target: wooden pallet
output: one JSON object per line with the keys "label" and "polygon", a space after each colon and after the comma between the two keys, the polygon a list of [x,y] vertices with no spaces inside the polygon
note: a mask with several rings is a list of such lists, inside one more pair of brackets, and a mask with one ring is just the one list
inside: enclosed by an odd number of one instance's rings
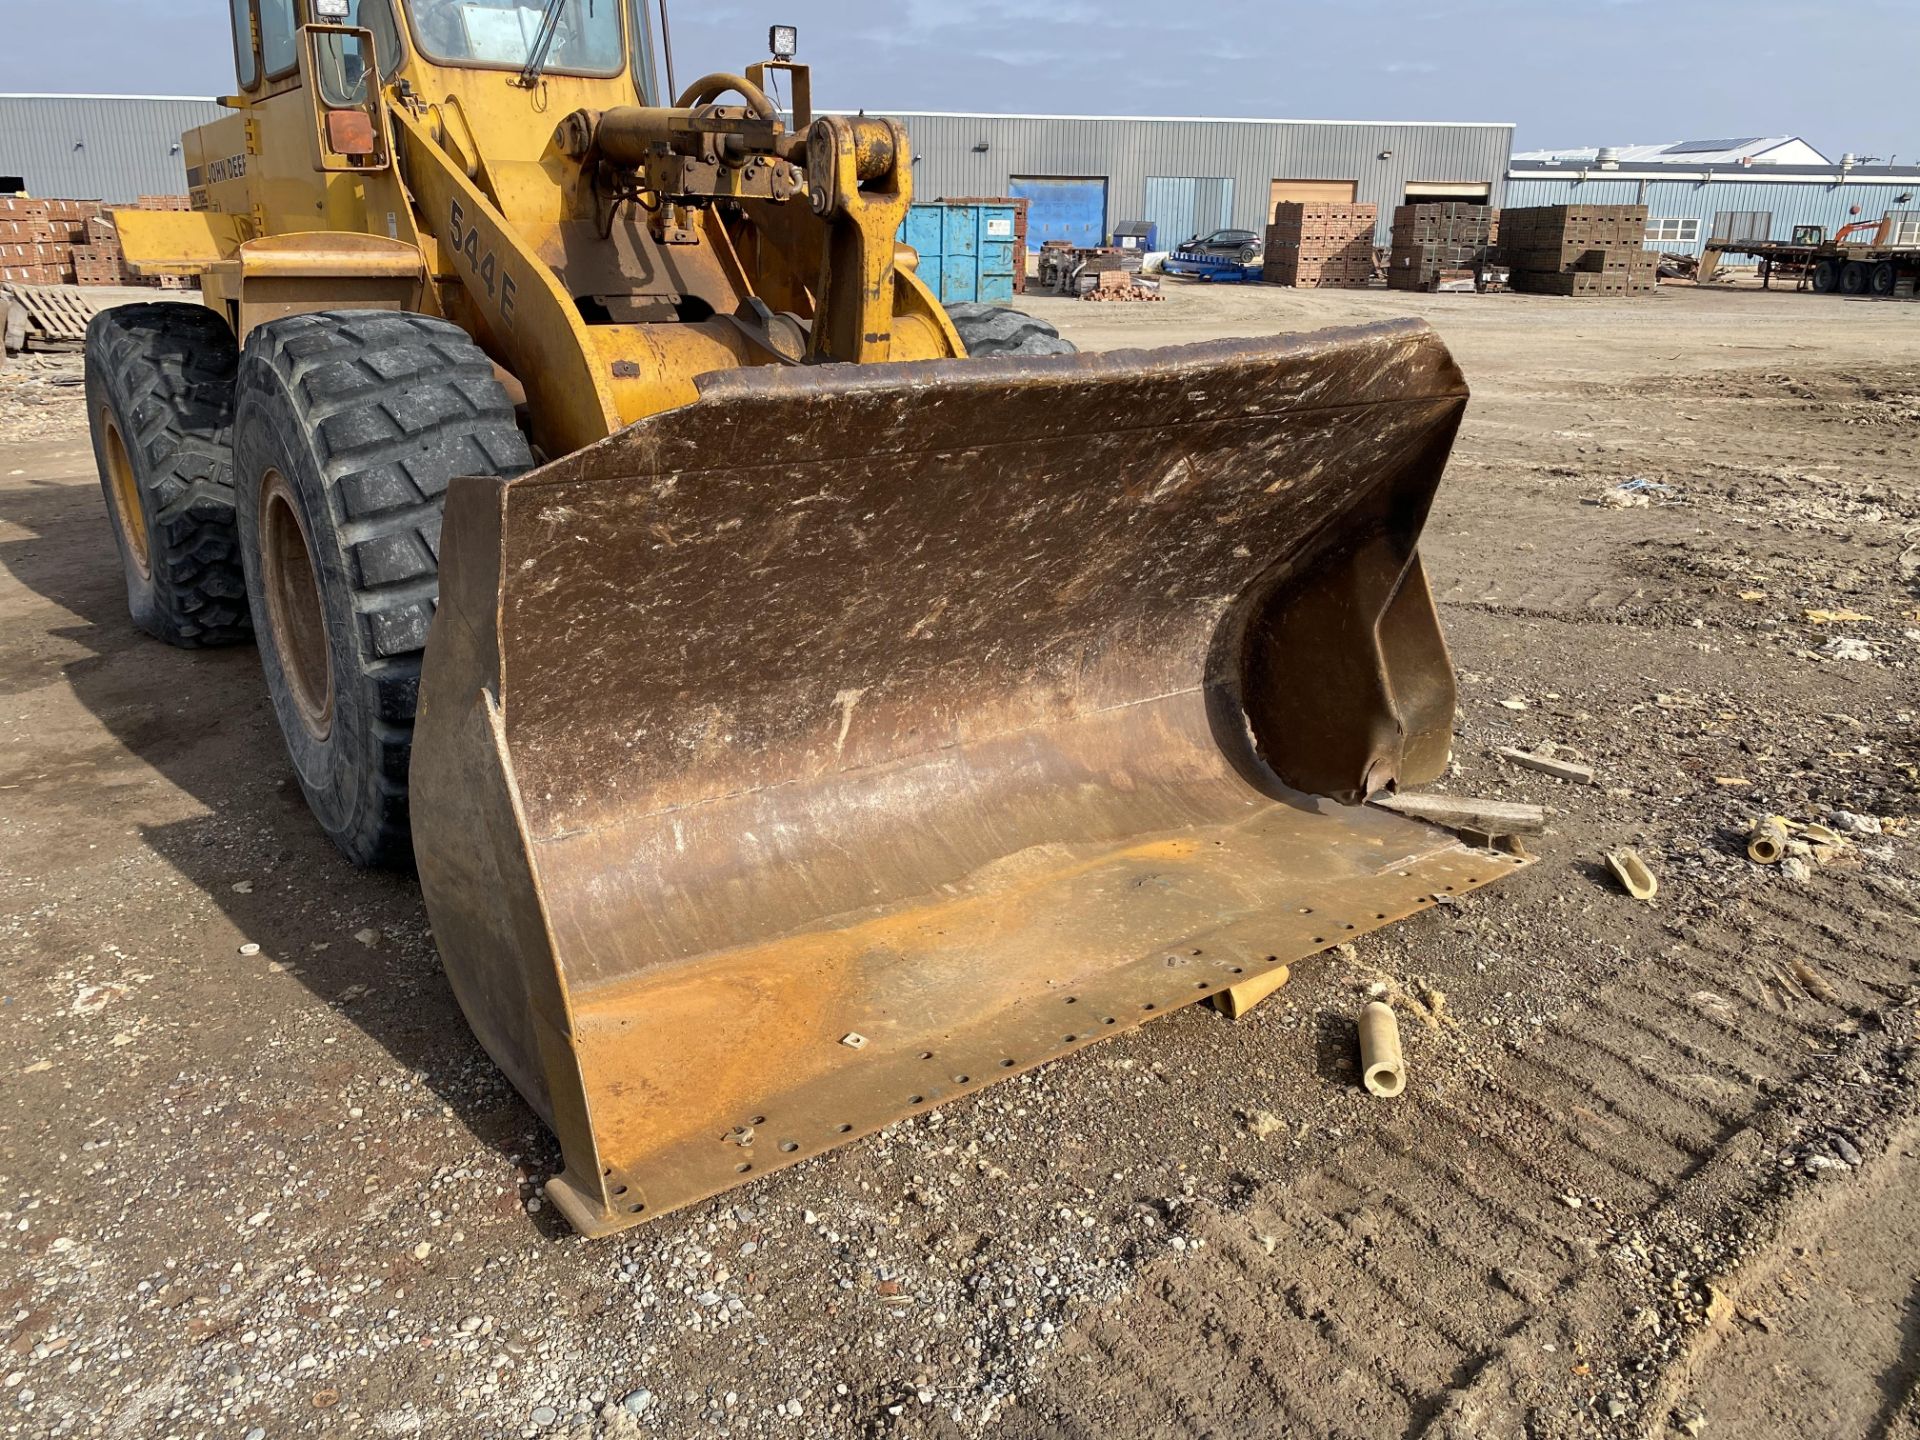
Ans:
{"label": "wooden pallet", "polygon": [[28,319],[28,344],[43,343],[84,342],[89,322],[105,306],[76,286],[42,286],[13,284],[6,287],[13,300],[26,311]]}

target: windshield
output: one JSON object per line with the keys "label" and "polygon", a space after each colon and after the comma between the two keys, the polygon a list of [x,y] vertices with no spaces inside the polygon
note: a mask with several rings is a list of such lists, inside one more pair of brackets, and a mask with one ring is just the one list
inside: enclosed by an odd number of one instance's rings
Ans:
{"label": "windshield", "polygon": [[[521,71],[535,58],[545,6],[544,0],[408,0],[415,40],[423,54],[434,61]],[[561,0],[559,20],[544,68],[550,72],[610,76],[621,73],[624,67],[624,43],[619,0]]]}

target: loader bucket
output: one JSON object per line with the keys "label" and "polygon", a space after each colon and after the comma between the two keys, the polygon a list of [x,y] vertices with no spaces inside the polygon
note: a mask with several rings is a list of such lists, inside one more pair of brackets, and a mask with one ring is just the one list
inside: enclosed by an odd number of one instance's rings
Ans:
{"label": "loader bucket", "polygon": [[701,398],[516,480],[456,480],[446,501],[441,606],[428,650],[412,774],[416,852],[436,938],[459,1001],[489,1052],[559,1135],[567,1166],[547,1192],[578,1230],[601,1234],[726,1190],[1483,884],[1520,862],[1356,801],[1443,773],[1455,706],[1453,676],[1415,545],[1467,399],[1460,372],[1424,325],[1402,325],[1094,356],[726,371],[701,380]]}

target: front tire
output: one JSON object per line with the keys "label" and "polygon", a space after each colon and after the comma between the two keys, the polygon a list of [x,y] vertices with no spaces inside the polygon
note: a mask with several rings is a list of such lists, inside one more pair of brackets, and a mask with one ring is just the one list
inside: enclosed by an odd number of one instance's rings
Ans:
{"label": "front tire", "polygon": [[317,821],[340,850],[358,865],[404,867],[412,862],[407,780],[421,661],[437,599],[441,514],[447,485],[454,476],[513,476],[531,467],[530,450],[490,361],[458,326],[412,313],[369,311],[301,315],[263,325],[251,332],[239,365],[234,447],[239,540],[267,684],[294,769]]}
{"label": "front tire", "polygon": [[96,462],[122,565],[131,618],[140,629],[176,647],[197,648],[244,642],[251,634],[235,519],[231,442],[237,351],[232,332],[216,313],[196,304],[166,303],[122,306],[99,313],[88,326],[85,348],[85,390]]}
{"label": "front tire", "polygon": [[1077,353],[1077,347],[1062,338],[1051,324],[1026,313],[1003,306],[972,302],[950,304],[945,308],[971,358],[1002,356],[1039,356]]}

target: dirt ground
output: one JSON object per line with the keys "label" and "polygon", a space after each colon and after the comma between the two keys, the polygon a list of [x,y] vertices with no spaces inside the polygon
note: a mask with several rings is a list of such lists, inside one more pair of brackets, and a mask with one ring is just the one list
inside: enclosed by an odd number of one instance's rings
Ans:
{"label": "dirt ground", "polygon": [[[15,1437],[590,1436],[1262,1437],[1883,1436],[1920,1432],[1919,876],[1914,839],[1920,659],[1920,304],[1671,287],[1644,301],[1170,287],[1157,306],[1032,302],[1082,347],[1103,349],[1425,315],[1453,346],[1476,392],[1425,548],[1463,686],[1451,791],[1549,805],[1538,866],[1318,960],[1242,1022],[1192,1008],[695,1209],[597,1243],[571,1236],[540,1197],[558,1149],[471,1039],[441,977],[414,884],[349,869],[314,831],[283,757],[252,652],[174,653],[130,629],[70,363],[17,364],[0,371],[0,1432]],[[1370,1101],[1357,1087],[1352,1021],[1372,993],[1399,1006],[1413,1078],[1399,1102]],[[1745,822],[1772,813],[1833,830],[1774,868],[1744,858]],[[1589,788],[1502,763],[1496,748],[1553,745],[1597,770]],[[1653,904],[1627,899],[1600,861],[1631,844],[1661,879]]]}

